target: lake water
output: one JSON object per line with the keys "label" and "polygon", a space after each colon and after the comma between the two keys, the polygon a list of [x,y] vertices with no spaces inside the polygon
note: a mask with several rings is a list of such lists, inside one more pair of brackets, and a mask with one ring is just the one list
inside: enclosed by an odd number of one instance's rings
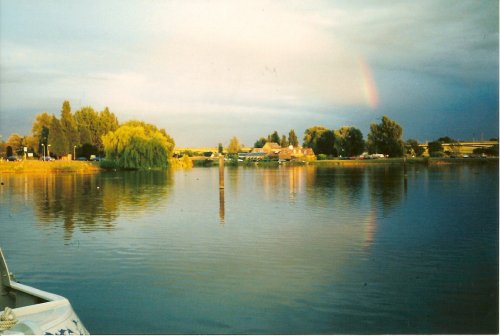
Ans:
{"label": "lake water", "polygon": [[225,190],[218,188],[219,168],[198,168],[165,172],[120,172],[89,175],[0,175],[0,243],[12,272],[23,283],[68,297],[90,333],[98,334],[213,334],[458,333],[498,333],[498,256],[499,218],[498,165],[448,165],[435,167],[409,166],[406,177],[400,166],[370,166],[362,168],[283,167],[275,168],[225,168]]}

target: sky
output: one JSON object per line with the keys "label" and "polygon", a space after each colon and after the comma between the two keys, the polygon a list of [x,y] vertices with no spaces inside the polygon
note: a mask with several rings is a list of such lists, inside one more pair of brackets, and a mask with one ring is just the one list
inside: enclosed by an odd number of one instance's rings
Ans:
{"label": "sky", "polygon": [[498,138],[499,123],[499,1],[431,0],[407,1],[400,0],[258,1],[196,1],[124,0],[14,1],[0,0],[0,140],[6,140],[11,133],[29,134],[36,115],[45,111],[59,116],[63,100],[70,100],[73,112],[88,105],[99,111],[107,107],[123,122],[134,119],[143,120],[166,130],[175,140],[177,147],[198,147],[226,145],[234,135],[247,147],[276,130],[281,136],[293,128],[300,138],[308,127],[319,125],[332,129],[348,126],[358,127],[367,139],[370,123],[378,123],[384,114],[402,125],[404,139],[412,138],[424,143],[446,135],[459,140]]}

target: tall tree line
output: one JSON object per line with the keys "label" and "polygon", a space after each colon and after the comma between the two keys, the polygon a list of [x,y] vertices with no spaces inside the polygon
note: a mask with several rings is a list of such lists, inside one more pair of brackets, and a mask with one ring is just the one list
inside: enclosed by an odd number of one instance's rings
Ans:
{"label": "tall tree line", "polygon": [[91,107],[84,107],[72,114],[70,101],[63,101],[59,119],[56,115],[45,112],[37,115],[32,126],[32,135],[36,141],[34,148],[41,155],[43,155],[43,151],[49,149],[51,154],[55,156],[63,156],[74,153],[88,157],[91,154],[103,155],[104,151],[102,136],[117,129],[119,125],[118,118],[106,107],[102,112],[97,112]]}
{"label": "tall tree line", "polygon": [[257,148],[262,148],[266,143],[271,142],[279,144],[282,147],[287,147],[291,145],[295,147],[299,145],[298,139],[297,137],[294,129],[291,129],[288,134],[288,137],[284,134],[280,137],[278,132],[276,131],[270,134],[266,137],[261,137],[254,143],[254,147]]}
{"label": "tall tree line", "polygon": [[383,116],[380,124],[372,123],[370,127],[370,131],[367,141],[364,141],[362,132],[357,128],[350,126],[344,126],[334,130],[330,130],[323,126],[314,126],[306,129],[304,133],[303,144],[304,147],[312,148],[315,154],[322,154],[332,156],[338,156],[347,157],[356,156],[362,153],[366,150],[370,153],[377,153],[397,157],[403,155],[404,147],[402,139],[403,130],[401,126],[386,116]]}

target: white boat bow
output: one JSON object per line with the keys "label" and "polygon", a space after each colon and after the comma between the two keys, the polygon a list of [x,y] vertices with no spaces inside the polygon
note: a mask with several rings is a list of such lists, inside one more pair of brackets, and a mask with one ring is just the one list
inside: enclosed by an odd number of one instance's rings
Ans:
{"label": "white boat bow", "polygon": [[88,332],[73,309],[69,301],[65,298],[56,294],[43,291],[14,281],[7,267],[4,256],[0,248],[0,335],[18,335],[22,334],[53,335],[88,335]]}

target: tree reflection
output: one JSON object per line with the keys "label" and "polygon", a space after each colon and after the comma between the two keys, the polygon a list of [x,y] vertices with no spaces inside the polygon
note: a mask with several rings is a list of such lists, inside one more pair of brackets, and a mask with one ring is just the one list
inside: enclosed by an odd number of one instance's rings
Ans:
{"label": "tree reflection", "polygon": [[47,175],[33,180],[33,189],[35,213],[40,223],[45,226],[54,224],[58,220],[63,219],[64,240],[70,240],[76,227],[82,232],[90,232],[104,230],[111,230],[115,228],[115,221],[120,212],[141,213],[157,205],[167,197],[172,178],[170,172],[134,172],[105,173],[84,175],[78,174],[71,174]]}
{"label": "tree reflection", "polygon": [[369,187],[370,193],[370,198],[377,208],[382,208],[384,216],[386,215],[401,202],[405,189],[404,180],[405,178],[403,169],[399,166],[386,166],[382,167],[374,167],[370,169]]}
{"label": "tree reflection", "polygon": [[378,212],[385,216],[400,203],[407,188],[407,182],[403,169],[399,166],[362,166],[358,167],[316,167],[307,171],[307,201],[310,206],[331,209],[333,222],[340,226],[344,226],[353,229],[361,223],[362,229],[361,236],[363,236],[363,247],[366,251],[375,240],[377,228],[377,220]]}
{"label": "tree reflection", "polygon": [[311,202],[318,206],[331,207],[336,208],[354,204],[360,204],[362,200],[364,186],[365,172],[364,168],[340,167],[319,167],[307,170],[308,193],[313,197],[310,197]]}

